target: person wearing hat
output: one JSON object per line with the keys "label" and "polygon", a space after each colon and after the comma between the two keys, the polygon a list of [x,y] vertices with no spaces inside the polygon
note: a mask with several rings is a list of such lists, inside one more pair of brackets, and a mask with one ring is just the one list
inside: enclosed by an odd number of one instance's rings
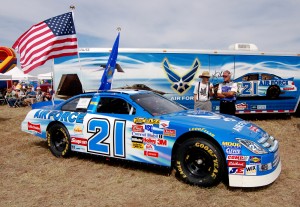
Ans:
{"label": "person wearing hat", "polygon": [[194,88],[194,109],[196,110],[200,109],[201,110],[211,111],[212,109],[212,104],[209,98],[213,96],[213,90],[212,92],[213,86],[209,81],[210,75],[208,71],[203,71],[203,73],[198,77],[201,78],[201,81],[195,83]]}
{"label": "person wearing hat", "polygon": [[223,76],[224,82],[219,84],[217,94],[218,98],[220,98],[220,113],[235,115],[236,109],[235,105],[236,101],[237,85],[237,83],[232,82],[231,79],[231,75],[230,71],[227,70],[223,72]]}

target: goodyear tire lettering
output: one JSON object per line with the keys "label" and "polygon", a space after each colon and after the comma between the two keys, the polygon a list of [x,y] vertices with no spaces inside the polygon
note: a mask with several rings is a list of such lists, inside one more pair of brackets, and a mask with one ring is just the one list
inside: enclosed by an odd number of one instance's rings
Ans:
{"label": "goodyear tire lettering", "polygon": [[190,138],[182,143],[179,147],[176,153],[176,160],[175,167],[179,178],[186,182],[190,184],[206,187],[210,187],[216,185],[220,182],[222,177],[222,173],[225,172],[225,162],[222,154],[217,146],[212,142],[208,140],[200,138]]}

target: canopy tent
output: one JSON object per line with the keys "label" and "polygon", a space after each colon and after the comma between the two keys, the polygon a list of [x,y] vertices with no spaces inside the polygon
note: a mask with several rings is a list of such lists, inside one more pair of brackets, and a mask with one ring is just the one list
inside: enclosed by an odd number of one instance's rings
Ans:
{"label": "canopy tent", "polygon": [[11,75],[1,74],[0,75],[0,80],[3,81],[8,80],[12,80],[12,76]]}
{"label": "canopy tent", "polygon": [[15,80],[29,80],[27,81],[33,80],[37,80],[37,77],[27,74],[25,74],[22,70],[17,67],[14,67],[14,68],[4,74],[5,75],[10,75],[13,77],[10,79]]}
{"label": "canopy tent", "polygon": [[53,78],[53,72],[48,72],[50,73],[39,74],[37,77],[38,79],[43,80],[52,80]]}

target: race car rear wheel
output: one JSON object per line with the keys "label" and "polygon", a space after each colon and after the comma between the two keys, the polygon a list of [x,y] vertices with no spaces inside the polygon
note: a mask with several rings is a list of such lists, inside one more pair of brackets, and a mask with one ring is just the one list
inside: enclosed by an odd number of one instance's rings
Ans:
{"label": "race car rear wheel", "polygon": [[204,187],[211,187],[219,184],[222,178],[224,170],[224,159],[219,149],[212,142],[205,139],[199,138],[192,138],[183,142],[179,147],[176,154],[175,167],[178,175],[180,179],[187,183]]}
{"label": "race car rear wheel", "polygon": [[53,124],[55,125],[51,126],[47,132],[47,140],[49,148],[53,155],[57,157],[67,157],[70,153],[71,152],[70,137],[68,132],[66,128],[61,124]]}
{"label": "race car rear wheel", "polygon": [[271,85],[267,90],[267,94],[266,94],[268,98],[273,99],[275,99],[279,97],[280,93],[280,88],[276,85]]}

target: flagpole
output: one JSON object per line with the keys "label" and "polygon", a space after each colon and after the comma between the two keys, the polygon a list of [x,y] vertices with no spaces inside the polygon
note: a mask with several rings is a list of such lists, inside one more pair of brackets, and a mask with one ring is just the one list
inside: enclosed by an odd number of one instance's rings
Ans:
{"label": "flagpole", "polygon": [[[78,38],[77,39],[77,54],[79,66],[80,69],[79,74],[80,80],[82,80],[82,67],[80,59],[79,49]],[[75,11],[75,7],[74,5],[70,5],[70,7],[72,14],[74,24],[75,26],[75,14],[74,9]],[[77,33],[76,31],[76,35],[77,37]]]}

